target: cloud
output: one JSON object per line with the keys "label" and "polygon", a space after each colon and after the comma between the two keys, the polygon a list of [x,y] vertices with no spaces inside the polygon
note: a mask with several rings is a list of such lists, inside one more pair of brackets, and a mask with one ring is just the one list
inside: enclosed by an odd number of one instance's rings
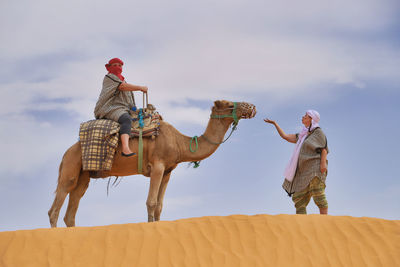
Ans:
{"label": "cloud", "polygon": [[[321,84],[350,84],[361,89],[370,79],[387,80],[398,80],[397,71],[400,66],[396,59],[400,54],[386,45],[373,45],[335,40],[296,39],[285,36],[275,36],[247,38],[243,35],[214,33],[208,33],[207,39],[201,36],[195,39],[187,39],[169,43],[159,48],[151,58],[138,60],[127,57],[125,72],[128,82],[149,86],[150,101],[168,117],[176,122],[191,122],[200,115],[209,115],[209,109],[195,107],[182,109],[171,103],[176,102],[184,102],[188,99],[193,99],[209,101],[211,106],[214,99],[242,100],[253,94],[270,94],[277,99],[287,99],[316,89]],[[35,82],[19,80],[10,83],[1,91],[2,99],[0,114],[19,112],[29,109],[58,109],[76,113],[81,120],[93,119],[93,109],[99,93],[104,72],[102,59],[100,55],[98,59],[64,62],[60,64],[60,71],[56,73],[48,80]],[[38,98],[46,99],[47,104],[33,105]],[[136,92],[137,102],[141,104],[141,94]],[[69,99],[57,104],[56,99]],[[204,126],[205,120],[195,120]],[[56,102],[51,104],[51,99]]]}
{"label": "cloud", "polygon": [[[111,9],[109,1],[87,1],[83,2],[75,0],[69,2],[57,3],[47,0],[41,0],[34,3],[27,1],[2,3],[3,7],[1,13],[2,31],[7,31],[11,41],[3,44],[13,56],[18,55],[23,58],[32,54],[47,54],[50,48],[56,49],[73,47],[77,49],[90,45],[93,51],[106,50],[112,45],[116,45],[124,40],[140,37],[147,40],[165,41],[176,40],[174,37],[207,32],[209,28],[230,29],[253,33],[261,29],[270,31],[275,29],[279,32],[306,32],[310,30],[320,32],[319,30],[341,32],[365,32],[378,31],[397,22],[396,18],[398,7],[397,1],[361,0],[349,1],[339,0],[325,2],[310,0],[300,2],[286,1],[263,1],[259,0],[245,1],[188,1],[172,0],[167,3],[163,1],[114,1]],[[95,46],[91,45],[93,41],[97,41]],[[20,9],[21,4],[27,9]]]}
{"label": "cloud", "polygon": [[[394,76],[399,64],[394,59],[399,56],[398,49],[381,43],[360,41],[359,36],[369,35],[389,29],[396,21],[394,4],[390,1],[388,6],[377,0],[347,2],[343,1],[323,2],[313,0],[302,2],[239,1],[214,3],[214,8],[209,7],[210,1],[189,3],[179,1],[169,1],[167,5],[161,1],[140,2],[136,1],[130,2],[118,1],[113,4],[116,14],[115,19],[110,19],[110,12],[104,0],[93,5],[89,2],[55,3],[48,1],[40,1],[34,5],[27,2],[29,12],[21,11],[18,3],[9,3],[3,11],[5,24],[0,29],[12,42],[2,43],[2,62],[19,64],[17,81],[24,80],[28,84],[23,84],[24,88],[41,87],[38,93],[93,100],[98,92],[104,61],[115,54],[120,54],[126,61],[126,75],[130,82],[148,84],[161,102],[187,98],[210,99],[225,97],[228,93],[237,96],[256,91],[269,91],[284,95],[302,93],[303,89],[322,82],[349,83],[361,88],[367,77]],[[32,71],[37,79],[41,77],[48,79],[40,83],[32,83]],[[24,90],[21,85],[12,84],[13,90]],[[18,12],[19,20],[11,18]],[[9,31],[10,25],[17,30]]]}
{"label": "cloud", "polygon": [[[71,145],[78,140],[78,135],[79,123],[72,127],[70,123],[64,125],[62,121],[56,124],[45,121],[38,121],[32,116],[26,115],[24,116],[15,116],[5,119],[0,120],[0,137],[2,141],[0,144],[0,149],[4,155],[1,158],[0,169],[2,174],[28,174],[35,169],[40,168],[50,162],[53,162],[55,155],[61,161],[63,149],[64,151]],[[8,175],[2,175],[1,178],[6,180]]]}

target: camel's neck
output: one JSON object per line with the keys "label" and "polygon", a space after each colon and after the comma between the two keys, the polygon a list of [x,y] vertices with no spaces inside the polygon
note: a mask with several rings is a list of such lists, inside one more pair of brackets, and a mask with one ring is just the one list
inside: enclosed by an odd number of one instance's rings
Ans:
{"label": "camel's neck", "polygon": [[[202,160],[208,157],[215,152],[219,145],[213,144],[208,141],[215,143],[221,143],[226,133],[229,128],[230,123],[225,120],[215,119],[210,119],[206,129],[202,136],[198,137],[198,147],[196,151],[196,143],[194,139],[192,142],[192,150],[195,150],[195,152],[190,152],[189,145],[191,141],[191,137],[183,136],[182,137],[180,149],[180,162],[184,162],[197,161]],[[209,141],[205,140],[206,137]]]}

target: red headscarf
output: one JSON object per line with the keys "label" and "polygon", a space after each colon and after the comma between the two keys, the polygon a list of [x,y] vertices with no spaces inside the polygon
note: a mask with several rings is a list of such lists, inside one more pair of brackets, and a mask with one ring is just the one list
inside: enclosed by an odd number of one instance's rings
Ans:
{"label": "red headscarf", "polygon": [[108,72],[113,74],[117,76],[121,81],[124,81],[124,76],[121,75],[122,71],[122,67],[116,66],[110,66],[114,63],[120,63],[122,65],[124,64],[122,60],[118,58],[114,58],[110,60],[109,61],[105,66]]}

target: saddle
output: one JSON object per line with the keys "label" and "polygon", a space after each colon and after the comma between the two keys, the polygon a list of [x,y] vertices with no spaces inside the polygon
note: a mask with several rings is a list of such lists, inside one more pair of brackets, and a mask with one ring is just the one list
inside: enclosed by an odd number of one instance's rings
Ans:
{"label": "saddle", "polygon": [[159,132],[159,128],[161,117],[152,104],[148,104],[146,108],[133,111],[129,111],[132,118],[132,127],[130,135],[131,138],[140,136],[140,130],[142,130],[142,136],[147,137],[158,136]]}
{"label": "saddle", "polygon": [[[97,119],[81,123],[80,127],[79,140],[81,144],[82,154],[82,167],[83,171],[91,171],[91,177],[95,178],[94,175],[97,172],[107,171],[111,170],[115,153],[119,140],[119,132],[120,126],[118,122],[106,119]],[[130,112],[133,121],[130,136],[131,138],[138,137],[149,137],[154,138],[159,135],[159,125],[162,118],[153,105],[149,104],[148,103],[146,108],[136,110]]]}

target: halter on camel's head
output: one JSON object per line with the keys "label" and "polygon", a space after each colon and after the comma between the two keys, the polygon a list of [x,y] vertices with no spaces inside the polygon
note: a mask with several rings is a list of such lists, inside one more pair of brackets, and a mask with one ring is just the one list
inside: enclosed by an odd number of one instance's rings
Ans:
{"label": "halter on camel's head", "polygon": [[247,119],[252,118],[256,115],[256,110],[255,105],[245,102],[234,102],[223,100],[216,100],[212,108],[212,112],[210,118],[216,119],[231,118],[233,119],[233,125],[236,126],[241,118]]}
{"label": "halter on camel's head", "polygon": [[[256,114],[256,109],[255,105],[249,103],[243,102],[234,102],[223,100],[218,100],[214,102],[214,104],[210,117],[212,119],[220,119],[229,120],[233,125],[232,129],[230,133],[226,139],[221,142],[216,142],[212,141],[207,137],[203,133],[202,137],[208,142],[215,145],[219,145],[226,142],[229,139],[233,132],[237,127],[238,123],[241,118],[253,118]],[[193,153],[197,152],[198,146],[198,137],[194,136],[191,140],[189,146],[189,150]],[[199,167],[200,161],[193,161],[194,167],[195,168]],[[192,145],[195,144],[193,149]]]}

